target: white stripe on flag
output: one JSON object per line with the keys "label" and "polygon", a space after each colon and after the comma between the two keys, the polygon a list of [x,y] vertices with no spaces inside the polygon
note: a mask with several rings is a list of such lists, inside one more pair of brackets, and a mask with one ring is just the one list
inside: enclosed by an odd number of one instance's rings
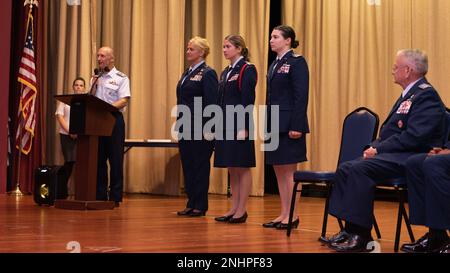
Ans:
{"label": "white stripe on flag", "polygon": [[36,83],[36,79],[35,75],[22,68],[20,68],[19,71],[19,73],[32,80],[34,82],[32,82],[33,84]]}
{"label": "white stripe on flag", "polygon": [[22,63],[23,64],[27,66],[33,70],[35,70],[35,63],[26,58],[23,57],[21,61]]}
{"label": "white stripe on flag", "polygon": [[34,58],[34,51],[29,49],[25,47],[24,50],[24,54],[25,52],[28,56],[29,55]]}

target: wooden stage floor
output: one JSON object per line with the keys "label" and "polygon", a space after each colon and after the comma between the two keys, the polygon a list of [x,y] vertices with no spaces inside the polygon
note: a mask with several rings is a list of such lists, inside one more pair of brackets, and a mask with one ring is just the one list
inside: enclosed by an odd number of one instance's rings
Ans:
{"label": "wooden stage floor", "polygon": [[[184,208],[185,198],[147,195],[127,195],[120,207],[110,211],[71,211],[37,206],[33,201],[32,196],[17,197],[0,194],[0,253],[68,253],[67,244],[72,241],[78,242],[82,253],[327,253],[332,252],[317,241],[321,229],[324,198],[302,198],[300,205],[300,227],[288,238],[285,231],[263,228],[260,224],[277,216],[279,209],[279,196],[251,197],[248,206],[248,218],[246,223],[234,225],[215,222],[214,217],[219,216],[229,208],[231,202],[223,195],[210,195],[209,210],[206,217],[194,218],[177,216],[175,212]],[[380,242],[382,253],[393,252],[393,245],[397,212],[397,204],[392,202],[376,202],[375,211],[382,235]],[[332,216],[329,220],[328,234],[335,234],[338,230],[338,224]],[[427,229],[421,227],[413,227],[416,238],[422,236]],[[407,242],[408,238],[405,226],[403,224],[401,240]]]}

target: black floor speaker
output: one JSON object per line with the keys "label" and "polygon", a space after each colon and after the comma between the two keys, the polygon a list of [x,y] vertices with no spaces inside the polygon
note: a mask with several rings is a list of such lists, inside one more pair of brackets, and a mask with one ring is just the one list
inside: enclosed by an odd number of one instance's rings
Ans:
{"label": "black floor speaker", "polygon": [[67,186],[64,177],[64,169],[60,166],[41,166],[35,170],[35,178],[34,197],[34,201],[39,205],[46,205],[53,206],[56,199],[67,199]]}

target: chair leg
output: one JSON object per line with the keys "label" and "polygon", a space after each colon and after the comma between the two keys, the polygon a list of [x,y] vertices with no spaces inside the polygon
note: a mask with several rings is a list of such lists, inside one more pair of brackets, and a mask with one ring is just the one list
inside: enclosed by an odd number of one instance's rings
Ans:
{"label": "chair leg", "polygon": [[404,204],[404,202],[403,197],[400,203],[401,208],[403,217],[405,222],[411,242],[415,242],[415,238],[412,230],[408,215],[407,216],[406,210]]}
{"label": "chair leg", "polygon": [[403,213],[402,209],[403,205],[403,196],[401,191],[397,188],[396,189],[398,196],[399,204],[397,220],[396,231],[394,247],[394,251],[397,252],[398,252],[399,246],[401,229],[402,223]]}
{"label": "chair leg", "polygon": [[227,197],[228,199],[231,198],[231,190],[230,175],[228,171],[227,174]]}
{"label": "chair leg", "polygon": [[288,224],[287,229],[287,236],[289,237],[291,233],[293,216],[294,211],[295,207],[296,195],[298,190],[297,189],[300,182],[295,181],[294,184],[294,186],[292,194],[291,204],[290,208]]}
{"label": "chair leg", "polygon": [[381,239],[381,235],[378,224],[377,223],[375,215],[373,215],[373,223],[376,234],[378,239]]}
{"label": "chair leg", "polygon": [[[324,211],[323,222],[322,229],[321,238],[325,238],[326,234],[327,227],[327,223],[329,211],[329,200],[331,193],[332,189],[332,185],[331,182],[327,184],[327,194],[325,206]],[[342,220],[338,218],[336,218],[337,220],[341,231],[344,230],[344,226]]]}
{"label": "chair leg", "polygon": [[327,193],[325,205],[323,219],[322,231],[321,236],[323,239],[326,235],[327,225],[328,216],[329,206],[329,200],[331,189],[331,185],[329,184],[327,184]]}

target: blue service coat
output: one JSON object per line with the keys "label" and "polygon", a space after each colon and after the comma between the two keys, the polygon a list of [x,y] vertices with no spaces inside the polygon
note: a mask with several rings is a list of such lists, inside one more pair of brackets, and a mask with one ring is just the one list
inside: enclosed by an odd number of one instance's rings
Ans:
{"label": "blue service coat", "polygon": [[[278,105],[280,110],[279,123],[279,129],[280,133],[295,131],[305,133],[309,133],[309,127],[307,115],[307,111],[309,92],[309,73],[308,66],[304,57],[296,55],[293,51],[288,51],[276,65],[273,71],[273,64],[269,67],[269,71],[267,79],[267,87],[266,102],[269,112],[272,105]],[[267,128],[271,131],[270,123]]]}
{"label": "blue service coat", "polygon": [[[257,72],[255,67],[252,63],[248,63],[243,59],[241,59],[232,70],[227,79],[228,69],[225,69],[220,76],[218,105],[221,107],[224,114],[223,126],[223,130],[234,131],[237,135],[237,132],[244,129],[248,131],[251,123],[253,123],[253,115],[246,115],[244,127],[238,125],[238,115],[234,113],[234,128],[231,126],[227,126],[226,121],[226,106],[242,106],[245,108],[249,106],[253,108],[255,101],[255,90],[257,82]],[[247,65],[240,76],[241,70],[246,63]],[[253,113],[252,109],[251,113]]]}
{"label": "blue service coat", "polygon": [[[215,104],[217,100],[218,81],[216,72],[205,63],[204,63],[190,73],[183,83],[183,79],[188,72],[188,70],[183,74],[177,86],[177,105],[183,105],[189,107],[191,114],[191,124],[190,128],[180,128],[180,133],[189,131],[194,132],[197,128],[202,130],[204,125],[210,118],[202,118],[202,111],[209,105]],[[201,111],[194,112],[194,98],[202,98],[202,107]],[[196,128],[194,126],[194,120],[201,120],[202,124]],[[178,119],[180,119],[182,115],[178,112]]]}
{"label": "blue service coat", "polygon": [[446,139],[445,132],[445,107],[437,91],[423,78],[414,85],[404,98],[399,98],[383,124],[380,130],[379,138],[374,141],[371,146],[377,149],[377,157],[384,160],[398,163],[404,166],[405,162],[407,158],[417,153],[425,153],[429,151],[434,147],[441,147]]}

